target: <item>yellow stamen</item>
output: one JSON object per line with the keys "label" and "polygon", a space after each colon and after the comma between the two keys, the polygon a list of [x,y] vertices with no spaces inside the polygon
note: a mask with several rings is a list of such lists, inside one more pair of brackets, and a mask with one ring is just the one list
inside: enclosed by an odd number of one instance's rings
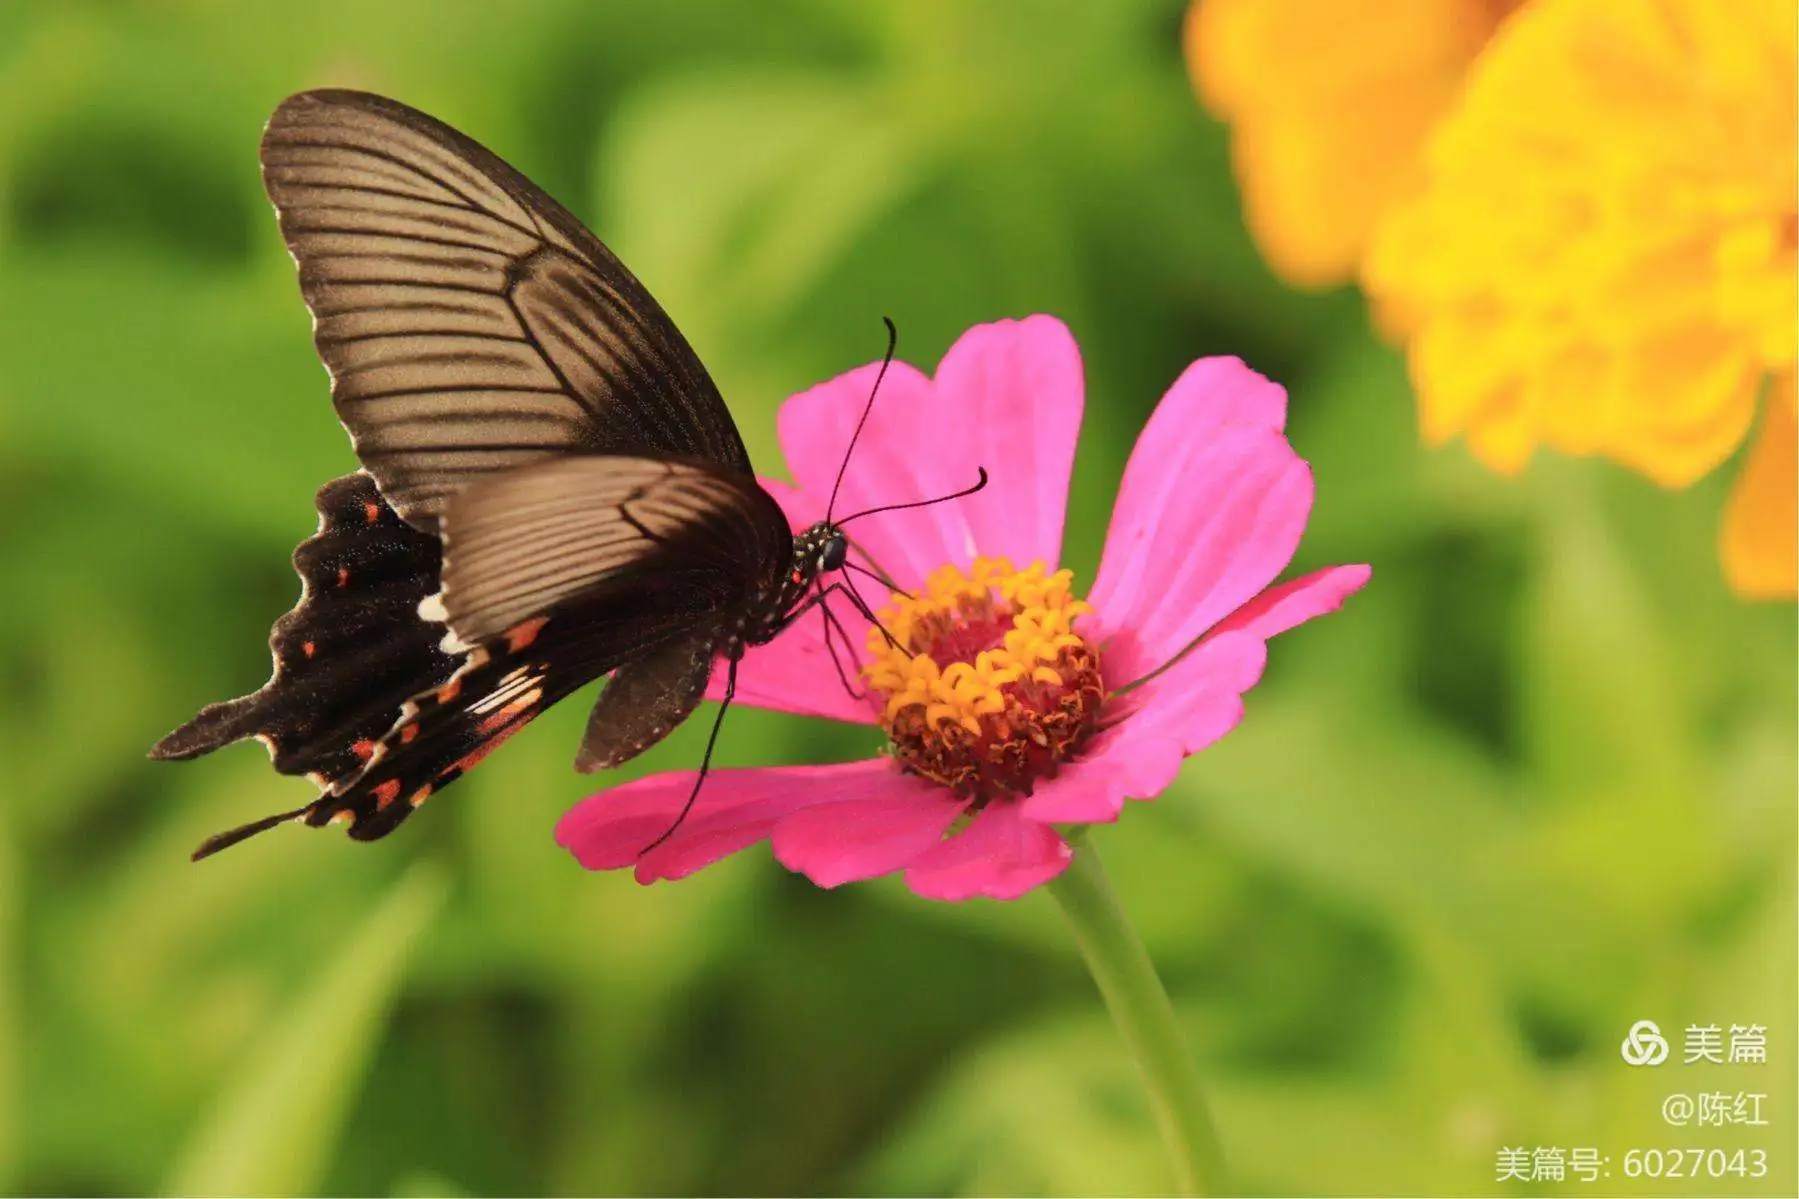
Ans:
{"label": "yellow stamen", "polygon": [[1103,695],[1096,651],[1074,627],[1092,608],[1072,595],[1072,571],[1047,572],[1040,562],[1020,571],[1003,558],[978,558],[966,571],[949,565],[932,573],[917,597],[896,597],[880,618],[900,649],[877,629],[869,630],[864,678],[883,699],[882,722],[893,739],[895,756],[912,770],[983,802],[1002,793],[1028,793],[1034,779],[1054,772],[1092,734]]}
{"label": "yellow stamen", "polygon": [[[932,573],[922,593],[915,598],[899,597],[881,613],[882,621],[898,641],[913,651],[911,656],[891,646],[877,628],[868,633],[869,662],[863,673],[871,685],[888,697],[883,714],[890,721],[907,707],[923,706],[926,723],[934,727],[944,721],[985,715],[1005,709],[1001,689],[1024,678],[1053,687],[1063,686],[1063,678],[1052,666],[1065,652],[1085,646],[1085,640],[1072,632],[1073,622],[1093,609],[1072,595],[1073,572],[1064,569],[1048,575],[1040,562],[1018,572],[1006,558],[977,558],[968,574],[949,564]],[[973,619],[1009,624],[998,645],[977,651],[972,662],[957,660],[941,666],[922,644],[921,632],[941,636]]]}

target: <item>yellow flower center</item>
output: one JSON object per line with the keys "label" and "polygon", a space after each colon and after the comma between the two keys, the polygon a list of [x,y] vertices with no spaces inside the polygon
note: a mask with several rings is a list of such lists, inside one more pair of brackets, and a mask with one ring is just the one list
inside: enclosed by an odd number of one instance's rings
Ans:
{"label": "yellow flower center", "polygon": [[1071,593],[1072,571],[1048,574],[1039,562],[1020,572],[1005,558],[978,558],[969,571],[946,565],[933,572],[919,596],[896,596],[880,617],[897,646],[875,628],[868,635],[869,660],[862,673],[883,703],[881,722],[890,737],[895,758],[906,768],[982,805],[999,796],[1029,795],[1037,779],[1050,777],[1083,746],[1096,728],[1104,695],[1097,649],[1073,628],[1076,621],[1093,610]]}

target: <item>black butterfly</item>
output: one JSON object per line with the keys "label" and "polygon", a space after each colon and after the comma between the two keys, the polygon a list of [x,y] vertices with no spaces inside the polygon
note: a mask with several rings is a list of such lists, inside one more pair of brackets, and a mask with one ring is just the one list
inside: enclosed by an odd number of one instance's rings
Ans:
{"label": "black butterfly", "polygon": [[846,567],[849,541],[830,516],[795,537],[775,500],[757,484],[746,450],[713,381],[669,318],[622,263],[563,207],[485,148],[433,118],[387,98],[340,89],[293,95],[271,117],[260,148],[266,187],[293,255],[338,414],[364,467],[318,491],[319,531],[293,554],[304,591],[271,632],[274,675],[257,693],[209,706],[150,750],[154,759],[190,759],[247,736],[264,741],[279,772],[306,775],[322,792],[314,802],[211,837],[195,853],[196,860],[285,821],[349,821],[353,839],[379,839],[548,706],[609,672],[574,763],[583,772],[618,765],[657,743],[696,709],[718,656],[729,663],[721,721],[745,646],[765,643],[844,583],[823,584],[819,575]]}

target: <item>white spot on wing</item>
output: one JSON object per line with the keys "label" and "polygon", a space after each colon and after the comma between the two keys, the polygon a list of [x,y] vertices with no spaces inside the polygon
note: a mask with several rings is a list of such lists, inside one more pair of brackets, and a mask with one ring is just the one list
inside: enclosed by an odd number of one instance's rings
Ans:
{"label": "white spot on wing", "polygon": [[472,647],[448,627],[448,613],[441,590],[420,601],[417,610],[419,617],[427,623],[446,624],[446,632],[439,645],[441,652],[452,657],[468,653]]}

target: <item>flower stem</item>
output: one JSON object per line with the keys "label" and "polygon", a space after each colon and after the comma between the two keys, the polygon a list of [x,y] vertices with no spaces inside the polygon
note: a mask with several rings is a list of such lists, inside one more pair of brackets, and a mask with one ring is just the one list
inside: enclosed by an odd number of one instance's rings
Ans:
{"label": "flower stem", "polygon": [[1225,1189],[1222,1155],[1204,1096],[1198,1066],[1181,1033],[1169,997],[1142,942],[1120,906],[1109,879],[1092,845],[1070,836],[1076,850],[1069,867],[1047,887],[1067,916],[1089,969],[1118,1028],[1139,1064],[1161,1132],[1173,1159],[1178,1192],[1183,1195],[1221,1194]]}

